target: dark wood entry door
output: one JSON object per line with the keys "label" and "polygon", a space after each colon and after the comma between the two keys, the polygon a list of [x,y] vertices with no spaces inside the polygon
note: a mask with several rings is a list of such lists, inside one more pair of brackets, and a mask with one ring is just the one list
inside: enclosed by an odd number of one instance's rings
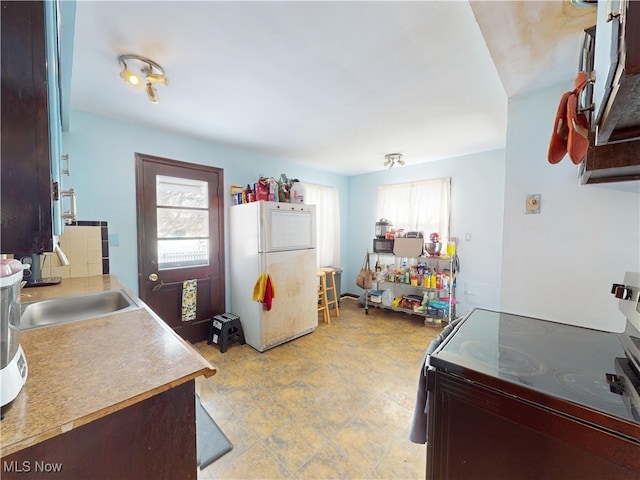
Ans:
{"label": "dark wood entry door", "polygon": [[[136,160],[139,292],[142,300],[185,340],[196,342],[207,339],[211,317],[225,311],[223,169],[189,163],[137,153]],[[183,293],[195,284],[196,288],[194,319],[183,308]]]}

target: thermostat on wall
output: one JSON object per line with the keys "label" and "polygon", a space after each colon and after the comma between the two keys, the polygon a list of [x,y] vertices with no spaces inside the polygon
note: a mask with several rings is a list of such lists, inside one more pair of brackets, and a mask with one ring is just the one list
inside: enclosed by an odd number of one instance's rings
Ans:
{"label": "thermostat on wall", "polygon": [[530,214],[536,214],[540,213],[541,194],[532,194],[526,196],[525,213]]}

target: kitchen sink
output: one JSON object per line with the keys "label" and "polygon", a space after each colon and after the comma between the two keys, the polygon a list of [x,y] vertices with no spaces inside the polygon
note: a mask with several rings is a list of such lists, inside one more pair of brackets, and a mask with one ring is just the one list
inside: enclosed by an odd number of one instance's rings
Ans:
{"label": "kitchen sink", "polygon": [[118,313],[141,308],[123,289],[104,292],[64,297],[54,299],[23,303],[20,321],[20,330],[24,330],[55,325],[94,318],[114,313]]}

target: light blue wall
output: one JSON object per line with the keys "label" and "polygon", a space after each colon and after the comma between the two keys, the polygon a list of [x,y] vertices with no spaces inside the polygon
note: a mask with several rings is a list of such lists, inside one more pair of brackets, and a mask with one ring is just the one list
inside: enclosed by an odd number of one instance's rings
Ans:
{"label": "light blue wall", "polygon": [[[63,177],[63,187],[77,190],[79,218],[83,220],[107,220],[111,234],[119,235],[120,245],[110,247],[112,272],[137,292],[137,262],[134,153],[138,152],[224,168],[226,190],[233,183],[245,184],[256,179],[259,174],[274,176],[284,173],[308,182],[337,187],[340,193],[341,211],[342,292],[362,293],[354,282],[365,252],[371,250],[376,219],[376,198],[379,185],[448,176],[452,178],[451,234],[460,238],[458,249],[461,265],[457,288],[460,313],[467,313],[474,305],[595,328],[620,330],[625,323],[609,290],[612,283],[621,281],[626,270],[640,271],[640,197],[636,191],[625,191],[621,185],[579,185],[576,168],[567,157],[557,166],[546,162],[546,150],[557,103],[565,88],[557,87],[509,99],[509,122],[506,150],[499,150],[351,177],[346,177],[309,169],[255,153],[144,128],[80,112],[72,112],[70,131],[63,134],[63,151],[72,157],[72,177]],[[524,199],[530,193],[542,194],[542,214],[524,215]]]}
{"label": "light blue wall", "polygon": [[[617,301],[610,293],[611,284],[622,282],[625,271],[640,271],[640,199],[637,182],[601,185],[579,185],[578,169],[567,156],[558,164],[552,165],[547,162],[547,148],[560,96],[572,86],[568,84],[509,99],[504,229],[504,246],[501,299],[502,309],[520,314],[599,329],[619,331],[624,328],[625,318],[618,310]],[[541,214],[533,215],[523,213],[526,194],[541,194]]]}
{"label": "light blue wall", "polygon": [[[342,260],[345,266],[342,283],[342,290],[359,294],[363,291],[355,285],[355,278],[361,267],[365,252],[372,251],[372,241],[375,235],[377,186],[445,177],[452,177],[451,198],[451,235],[459,237],[458,251],[461,265],[457,283],[458,314],[465,313],[475,306],[498,309],[499,301],[502,249],[502,231],[505,155],[503,149],[417,165],[349,177],[349,200],[348,213],[349,223],[347,251]],[[470,235],[470,241],[465,240],[466,233]]]}
{"label": "light blue wall", "polygon": [[[115,274],[131,289],[138,292],[138,282],[135,165],[135,152],[143,153],[191,163],[195,163],[223,168],[225,192],[229,192],[230,185],[253,183],[260,174],[277,177],[283,172],[290,178],[298,178],[303,181],[337,188],[341,199],[341,228],[343,232],[347,231],[347,214],[348,182],[346,177],[304,167],[236,148],[209,143],[178,135],[125,123],[78,111],[71,111],[70,130],[63,134],[63,152],[70,155],[72,168],[70,177],[63,176],[63,188],[75,188],[78,199],[78,220],[107,220],[110,234],[119,236],[119,246],[110,246],[111,273]],[[341,241],[341,252],[347,252],[347,235]],[[225,197],[225,210],[231,205],[231,197],[228,193]],[[225,213],[225,239],[228,246],[227,216]],[[230,273],[227,248],[226,271]],[[229,283],[227,279],[226,291],[229,304]]]}
{"label": "light blue wall", "polygon": [[[361,293],[354,281],[366,249],[371,249],[374,233],[377,186],[445,176],[452,176],[452,235],[460,237],[459,251],[461,264],[458,286],[460,314],[477,305],[596,328],[620,330],[625,322],[609,292],[611,283],[620,282],[625,270],[640,271],[640,181],[627,190],[618,185],[579,186],[576,169],[566,157],[558,166],[546,163],[546,151],[558,100],[569,84],[509,99],[507,149],[352,177],[328,174],[236,148],[196,140],[75,111],[67,115],[69,95],[63,95],[63,151],[72,157],[72,176],[62,178],[63,188],[76,188],[80,220],[107,220],[111,234],[117,234],[121,245],[110,247],[111,271],[137,292],[137,258],[134,153],[138,152],[224,168],[226,190],[233,183],[246,184],[262,173],[273,177],[285,172],[289,177],[339,188],[341,203],[342,292]],[[73,31],[66,27],[63,42],[63,91],[69,91],[70,68],[64,68],[64,58],[71,58]],[[524,215],[524,198],[529,193],[542,193],[542,214]],[[73,25],[74,2],[64,2],[69,8],[62,10],[66,25]],[[469,232],[471,241],[463,240]]]}
{"label": "light blue wall", "polygon": [[[108,222],[110,234],[119,237],[119,246],[110,245],[111,273],[116,275],[129,287],[137,292],[137,236],[135,182],[135,152],[224,168],[225,191],[232,183],[245,184],[254,181],[260,173],[277,177],[280,173],[309,182],[338,188],[341,202],[342,292],[361,293],[354,280],[366,251],[371,250],[375,224],[377,187],[381,185],[448,176],[452,177],[452,203],[451,226],[452,235],[460,237],[459,251],[461,263],[457,295],[461,302],[459,312],[463,313],[476,304],[497,309],[501,270],[502,204],[504,192],[504,152],[500,150],[363,175],[347,177],[310,169],[251,152],[146,128],[78,111],[71,111],[70,131],[63,133],[63,149],[72,159],[72,175],[63,179],[63,188],[75,188],[78,198],[78,219],[83,220],[103,220]],[[231,204],[230,196],[225,196],[226,208]],[[466,233],[471,233],[471,241],[463,241]],[[226,272],[230,272],[227,251]],[[227,281],[227,302],[229,294],[229,285]]]}

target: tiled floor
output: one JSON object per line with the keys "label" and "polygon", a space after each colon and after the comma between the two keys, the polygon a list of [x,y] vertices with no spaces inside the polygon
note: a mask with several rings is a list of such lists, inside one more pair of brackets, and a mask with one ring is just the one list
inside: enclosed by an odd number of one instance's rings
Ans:
{"label": "tiled floor", "polygon": [[341,301],[340,317],[336,319],[332,310],[331,324],[320,323],[314,332],[263,353],[258,352],[248,345],[232,344],[224,355],[215,344],[197,343],[195,347],[219,369],[215,376],[197,383],[203,405],[234,445],[233,450],[199,473],[199,479],[419,479],[425,476],[425,446],[412,443],[408,440],[421,361],[429,342],[440,333],[440,328],[426,327],[420,317],[372,309],[368,315],[351,299],[346,298]]}

